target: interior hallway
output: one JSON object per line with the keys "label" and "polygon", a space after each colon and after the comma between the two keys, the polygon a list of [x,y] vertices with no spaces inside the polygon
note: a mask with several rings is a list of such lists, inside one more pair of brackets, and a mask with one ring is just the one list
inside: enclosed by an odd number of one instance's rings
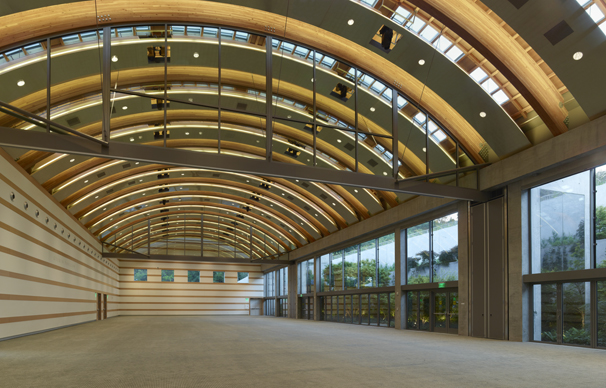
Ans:
{"label": "interior hallway", "polygon": [[603,387],[606,380],[606,352],[594,349],[466,338],[445,334],[427,333],[333,323],[262,317],[195,316],[119,317],[6,341],[0,343],[0,387],[297,387],[301,386],[332,387],[406,386],[425,387]]}

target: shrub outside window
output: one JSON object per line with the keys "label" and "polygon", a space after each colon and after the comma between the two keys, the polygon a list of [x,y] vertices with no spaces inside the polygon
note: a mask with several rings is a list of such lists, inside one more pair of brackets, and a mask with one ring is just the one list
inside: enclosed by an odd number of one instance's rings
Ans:
{"label": "shrub outside window", "polygon": [[237,275],[237,282],[240,283],[249,283],[249,273],[247,272],[238,272]]}
{"label": "shrub outside window", "polygon": [[174,282],[174,270],[162,270],[161,273],[161,278],[162,282]]}
{"label": "shrub outside window", "polygon": [[200,282],[200,271],[194,271],[188,270],[188,282]]}

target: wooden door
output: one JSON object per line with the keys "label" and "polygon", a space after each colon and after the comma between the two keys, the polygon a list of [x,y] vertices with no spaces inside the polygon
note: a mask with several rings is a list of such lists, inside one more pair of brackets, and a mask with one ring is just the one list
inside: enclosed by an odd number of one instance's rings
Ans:
{"label": "wooden door", "polygon": [[102,294],[96,293],[96,320],[101,320],[102,318],[101,310],[102,304],[101,302]]}
{"label": "wooden door", "polygon": [[106,319],[107,319],[107,294],[103,294],[103,306],[102,304],[103,317],[101,318]]}

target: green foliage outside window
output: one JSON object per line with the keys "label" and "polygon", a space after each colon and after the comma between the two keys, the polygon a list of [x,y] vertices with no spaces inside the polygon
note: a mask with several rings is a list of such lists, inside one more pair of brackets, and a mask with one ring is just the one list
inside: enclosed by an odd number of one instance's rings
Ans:
{"label": "green foliage outside window", "polygon": [[249,273],[247,272],[238,272],[237,275],[238,283],[248,283],[249,281]]}
{"label": "green foliage outside window", "polygon": [[162,270],[161,273],[161,278],[162,282],[174,282],[174,270]]}
{"label": "green foliage outside window", "polygon": [[137,281],[147,281],[147,270],[145,269],[135,269],[134,272],[134,280]]}
{"label": "green foliage outside window", "polygon": [[225,274],[224,272],[220,272],[214,271],[213,274],[213,283],[225,283]]}
{"label": "green foliage outside window", "polygon": [[188,271],[188,282],[200,282],[200,271]]}

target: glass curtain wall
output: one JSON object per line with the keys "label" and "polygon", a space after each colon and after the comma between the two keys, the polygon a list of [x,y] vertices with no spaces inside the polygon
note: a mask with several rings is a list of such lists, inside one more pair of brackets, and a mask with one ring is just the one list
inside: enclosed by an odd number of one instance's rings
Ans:
{"label": "glass curtain wall", "polygon": [[594,275],[585,280],[577,275],[580,270],[593,271],[600,268],[606,268],[606,165],[595,168],[529,189],[530,271],[534,274],[560,273],[557,281],[532,285],[532,337],[534,341],[592,347],[606,347],[606,279],[596,279]]}

